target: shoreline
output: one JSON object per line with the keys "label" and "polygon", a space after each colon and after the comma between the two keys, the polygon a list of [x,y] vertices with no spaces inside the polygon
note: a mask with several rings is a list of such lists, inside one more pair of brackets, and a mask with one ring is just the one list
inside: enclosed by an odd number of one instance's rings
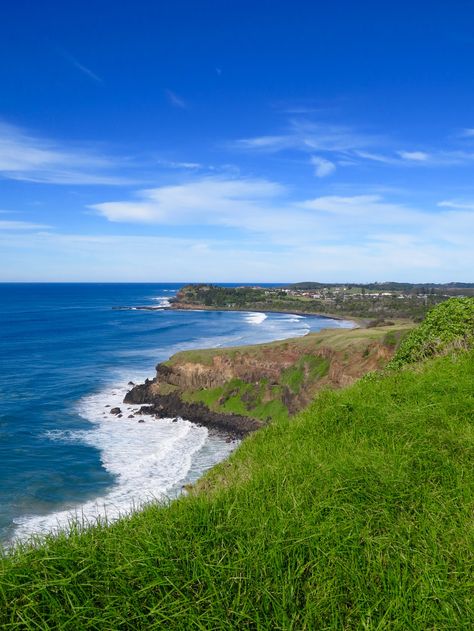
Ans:
{"label": "shoreline", "polygon": [[[258,309],[253,307],[247,308],[235,308],[217,307],[201,305],[193,305],[186,303],[172,303],[168,306],[163,308],[164,310],[187,311],[199,311],[232,312],[267,313],[273,313],[287,315],[318,317],[331,320],[346,321],[355,323],[355,328],[366,328],[367,324],[371,319],[365,318],[349,315],[333,314],[314,312],[291,310],[285,311],[272,309],[267,307]],[[144,309],[147,307],[141,307]]]}
{"label": "shoreline", "polygon": [[[128,426],[132,428],[137,441],[141,436],[150,433],[154,424],[164,422],[166,427],[173,423],[172,427],[180,428],[180,423],[176,424],[176,420],[188,422],[198,428],[207,429],[210,441],[216,439],[223,445],[218,448],[225,454],[213,463],[212,467],[226,459],[235,445],[235,441],[240,442],[244,437],[262,427],[263,423],[249,416],[237,415],[226,415],[209,410],[206,406],[192,403],[184,404],[178,412],[172,398],[166,398],[158,402],[161,407],[161,414],[156,414],[156,410],[135,403],[132,410],[123,404],[131,383],[125,373],[123,384],[110,384],[110,388],[89,394],[81,399],[81,409],[92,400],[99,399],[99,403],[93,403],[94,413],[79,414],[91,424],[86,430],[92,436],[105,420],[105,426],[116,432],[113,428],[123,424],[123,431]],[[118,501],[109,499],[122,491],[124,485],[112,487],[97,497],[91,497],[82,502],[55,510],[44,514],[33,512],[17,523],[10,538],[5,542],[23,541],[35,534],[42,536],[60,531],[65,528],[69,518],[81,515],[85,523],[92,524],[97,517],[105,513],[112,522],[118,518],[112,505],[119,507],[120,515],[128,514],[129,509],[122,506],[122,498]],[[183,484],[194,484],[205,474],[205,470],[200,473],[198,478],[189,480],[186,474]],[[120,394],[121,387],[129,385],[128,389],[122,391],[120,399],[113,397],[115,393]],[[119,414],[111,414],[112,407],[121,407]],[[288,340],[299,338],[288,331]],[[151,491],[143,502],[151,501],[152,496]],[[181,491],[173,490],[172,497],[179,495]],[[137,383],[136,376],[132,375],[132,379]],[[95,444],[95,449],[103,449]],[[169,310],[169,308],[160,308],[159,310]],[[273,339],[270,344],[279,341]],[[57,440],[61,442],[62,438],[58,436]],[[162,361],[167,361],[173,354]],[[86,517],[82,513],[85,509]],[[117,433],[122,434],[122,429]]]}

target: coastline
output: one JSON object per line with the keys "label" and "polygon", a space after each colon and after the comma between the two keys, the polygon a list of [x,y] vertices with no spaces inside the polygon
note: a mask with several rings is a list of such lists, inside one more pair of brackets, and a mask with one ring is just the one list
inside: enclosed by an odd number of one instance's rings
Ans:
{"label": "coastline", "polygon": [[356,327],[365,328],[370,320],[369,318],[361,318],[350,315],[334,314],[306,311],[290,310],[286,311],[279,309],[273,309],[263,305],[260,309],[255,307],[241,308],[235,307],[229,308],[177,302],[173,302],[168,306],[164,307],[165,310],[190,311],[205,311],[228,312],[271,313],[289,315],[317,317],[333,320],[353,322]]}
{"label": "coastline", "polygon": [[[173,401],[169,399],[159,403],[168,405],[164,420],[157,422],[139,405],[123,405],[130,380],[137,384],[152,375],[154,361],[166,362],[180,349],[200,349],[208,347],[211,352],[229,348],[228,344],[249,346],[260,340],[296,339],[318,323],[302,320],[292,322],[290,318],[269,315],[265,323],[239,313],[236,318],[230,314],[200,314],[173,318],[173,313],[161,307],[156,314],[119,317],[113,320],[121,326],[114,344],[117,362],[110,357],[108,343],[104,344],[106,356],[100,355],[102,364],[106,361],[110,378],[103,379],[103,372],[97,369],[97,380],[90,378],[91,386],[82,393],[70,410],[74,418],[74,426],[47,426],[39,435],[56,451],[87,450],[87,457],[100,459],[99,475],[111,476],[99,491],[75,498],[74,490],[62,500],[47,510],[33,508],[27,512],[12,512],[12,521],[5,533],[4,541],[23,540],[34,534],[43,534],[67,527],[69,517],[75,515],[80,522],[91,523],[105,515],[113,521],[120,514],[128,514],[130,506],[141,504],[168,493],[170,487],[172,498],[180,493],[182,484],[193,484],[208,468],[225,459],[245,435],[261,427],[262,423],[248,415],[225,415],[207,410],[197,402],[191,402],[179,412],[172,407]],[[140,291],[125,297],[122,304],[141,305],[144,297]],[[179,332],[184,323],[197,321],[201,322],[182,336]],[[143,336],[141,323],[151,322],[151,335]],[[155,343],[156,330],[164,341],[162,348]],[[99,312],[108,323],[109,314],[107,306]],[[121,416],[110,413],[114,407],[121,407]],[[206,432],[209,437],[202,449],[198,449]],[[169,334],[169,321],[176,323]],[[95,353],[98,346],[91,334]],[[125,336],[122,329],[123,324],[128,324]],[[133,454],[132,458],[125,457],[125,453]],[[91,374],[92,367],[88,367],[87,374]]]}

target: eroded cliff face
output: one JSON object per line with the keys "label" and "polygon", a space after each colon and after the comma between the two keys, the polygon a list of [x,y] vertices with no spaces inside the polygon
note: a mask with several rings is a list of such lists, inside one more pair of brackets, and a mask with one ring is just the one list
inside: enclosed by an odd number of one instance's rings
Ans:
{"label": "eroded cliff face", "polygon": [[336,387],[346,386],[369,371],[377,369],[392,356],[391,350],[378,342],[371,343],[362,351],[340,352],[324,347],[310,353],[304,348],[296,348],[290,344],[262,349],[261,354],[252,354],[241,351],[212,357],[212,363],[208,364],[184,359],[178,362],[158,364],[155,379],[149,383],[148,387],[150,395],[159,394],[167,390],[167,386],[173,386],[183,391],[215,388],[237,378],[248,383],[256,384],[265,379],[273,386],[281,382],[282,375],[302,358],[309,355],[326,359],[329,363],[329,370],[327,376],[320,380],[320,384],[332,385]]}
{"label": "eroded cliff face", "polygon": [[[264,415],[269,403],[276,402],[290,415],[304,408],[321,388],[337,388],[346,386],[368,372],[382,367],[392,356],[393,350],[379,341],[370,339],[364,344],[347,345],[339,349],[326,346],[314,337],[314,344],[302,339],[247,348],[219,350],[207,354],[201,359],[189,353],[182,353],[157,366],[156,378],[132,389],[126,398],[126,402],[149,404],[154,412],[169,415],[173,412],[190,420],[197,420],[204,415],[204,411],[224,417],[236,409],[242,414],[236,415],[263,422],[270,418]],[[203,396],[213,402],[203,406]],[[216,393],[215,397],[209,397],[204,393]],[[251,431],[257,427],[252,425]]]}

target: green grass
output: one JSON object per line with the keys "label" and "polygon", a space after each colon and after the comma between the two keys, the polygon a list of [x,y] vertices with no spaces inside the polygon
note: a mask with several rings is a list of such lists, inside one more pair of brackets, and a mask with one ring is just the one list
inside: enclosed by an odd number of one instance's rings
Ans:
{"label": "green grass", "polygon": [[229,460],[218,465],[199,483],[197,491],[164,507],[155,505],[113,524],[48,539],[40,548],[21,548],[0,562],[0,629],[78,630],[152,629],[203,630],[254,629],[277,630],[472,630],[474,620],[473,547],[472,514],[474,491],[473,445],[474,433],[474,351],[428,360],[425,364],[366,379],[343,391],[323,391],[308,409],[290,421],[281,419],[247,438]]}
{"label": "green grass", "polygon": [[304,381],[305,375],[301,360],[294,365],[290,367],[283,371],[280,380],[282,384],[287,386],[295,393],[299,392]]}
{"label": "green grass", "polygon": [[249,345],[226,348],[189,350],[176,353],[165,364],[171,365],[183,363],[199,363],[212,366],[214,357],[221,356],[236,360],[240,354],[253,355],[260,358],[266,349],[274,349],[285,350],[289,348],[305,349],[310,353],[322,346],[338,351],[348,351],[364,349],[370,342],[377,342],[384,343],[384,339],[388,333],[395,334],[398,340],[406,335],[414,327],[413,323],[403,320],[397,320],[396,326],[382,326],[374,328],[336,329],[324,329],[316,333],[310,333],[304,336],[283,341],[278,341],[261,344]]}
{"label": "green grass", "polygon": [[320,356],[308,355],[304,355],[294,365],[282,372],[281,379],[281,383],[287,386],[295,393],[299,393],[302,387],[308,379],[311,381],[315,381],[327,375],[329,371],[330,363],[329,359]]}
{"label": "green grass", "polygon": [[[277,419],[288,419],[288,410],[281,400],[282,389],[279,385],[268,388],[268,380],[264,379],[258,384],[251,384],[239,379],[232,379],[224,385],[214,388],[186,392],[181,395],[185,401],[205,403],[211,410],[248,416],[265,421]],[[271,400],[262,401],[265,391],[271,392]]]}
{"label": "green grass", "polygon": [[309,355],[304,357],[304,360],[309,369],[309,372],[311,379],[320,379],[327,375],[329,371],[330,365],[329,359],[321,356],[313,356]]}

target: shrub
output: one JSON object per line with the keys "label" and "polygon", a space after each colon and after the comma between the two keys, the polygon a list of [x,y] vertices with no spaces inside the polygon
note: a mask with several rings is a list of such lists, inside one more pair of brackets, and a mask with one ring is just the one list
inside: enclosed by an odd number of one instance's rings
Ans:
{"label": "shrub", "polygon": [[474,298],[451,298],[429,311],[424,320],[418,327],[408,334],[401,344],[394,357],[388,366],[394,368],[422,360],[435,355],[444,353],[457,348],[469,348],[474,346]]}

